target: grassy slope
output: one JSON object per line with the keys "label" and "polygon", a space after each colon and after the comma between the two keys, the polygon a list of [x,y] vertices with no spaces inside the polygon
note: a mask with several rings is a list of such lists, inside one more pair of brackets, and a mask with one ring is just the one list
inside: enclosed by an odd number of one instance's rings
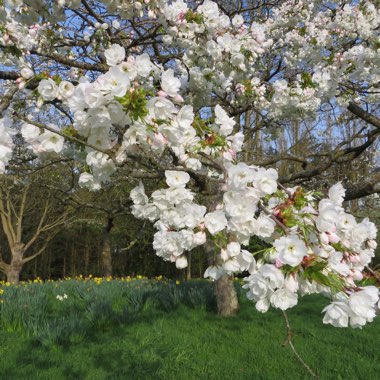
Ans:
{"label": "grassy slope", "polygon": [[[1,345],[0,350],[0,379],[47,379],[51,380],[68,379],[260,379],[308,379],[308,374],[295,358],[289,347],[282,347],[286,332],[281,314],[277,311],[271,311],[266,314],[258,314],[250,303],[244,302],[240,316],[227,319],[222,319],[204,310],[196,310],[181,306],[175,311],[167,313],[156,310],[145,310],[130,324],[98,332],[81,343],[47,348],[30,338],[14,333],[0,332]],[[380,325],[379,319],[362,330],[338,329],[323,325],[320,312],[324,301],[317,297],[309,297],[288,313],[295,335],[293,341],[302,357],[323,379],[380,379],[379,351]]]}

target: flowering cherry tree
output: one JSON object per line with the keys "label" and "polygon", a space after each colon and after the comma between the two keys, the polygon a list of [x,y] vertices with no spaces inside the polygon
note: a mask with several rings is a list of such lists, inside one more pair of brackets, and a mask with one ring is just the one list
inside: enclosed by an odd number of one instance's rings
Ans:
{"label": "flowering cherry tree", "polygon": [[[335,163],[352,161],[375,143],[380,131],[380,120],[376,115],[380,78],[379,41],[380,11],[375,1],[279,1],[277,5],[244,1],[235,10],[228,2],[147,0],[143,1],[29,0],[2,0],[0,40],[4,97],[1,104],[0,169],[4,174],[13,161],[16,133],[36,160],[46,160],[70,154],[78,161],[79,185],[97,191],[123,166],[130,178],[157,179],[157,190],[147,193],[142,182],[131,191],[132,213],[136,218],[150,220],[156,228],[153,245],[157,255],[181,268],[188,266],[187,253],[196,247],[203,247],[211,262],[204,276],[216,282],[219,312],[224,315],[236,312],[237,304],[231,277],[238,273],[250,273],[244,280],[248,298],[255,302],[257,310],[264,313],[271,307],[283,310],[296,306],[299,297],[312,293],[322,293],[332,301],[324,310],[323,322],[339,327],[360,327],[373,320],[379,307],[379,292],[376,286],[368,284],[368,270],[376,245],[376,226],[367,219],[358,221],[344,210],[345,191],[340,183],[331,187],[327,195],[297,186],[297,181],[322,173]],[[242,122],[254,112],[265,126],[280,126],[283,120],[314,120],[325,105],[347,110],[367,124],[366,130],[339,144],[320,166],[280,179],[277,170],[253,163],[243,144],[250,132]],[[258,252],[248,252],[247,247],[253,235],[263,240],[268,247]],[[365,181],[354,192],[366,195],[379,190],[375,182]]]}

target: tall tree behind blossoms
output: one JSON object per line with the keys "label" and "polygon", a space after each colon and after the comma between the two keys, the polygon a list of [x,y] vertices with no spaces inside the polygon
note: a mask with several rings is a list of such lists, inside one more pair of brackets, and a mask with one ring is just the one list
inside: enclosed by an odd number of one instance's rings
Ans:
{"label": "tall tree behind blossoms", "polygon": [[7,281],[15,284],[19,284],[21,272],[25,264],[35,259],[45,252],[49,244],[56,234],[70,224],[71,209],[63,205],[61,200],[57,200],[57,192],[49,187],[49,182],[62,182],[61,178],[54,179],[56,168],[51,165],[48,179],[46,179],[48,170],[33,172],[32,168],[18,172],[9,172],[0,178],[0,215],[2,243],[0,249],[0,271],[6,275]]}
{"label": "tall tree behind blossoms", "polygon": [[[1,148],[2,171],[6,174],[14,152],[14,132],[18,132],[30,149],[42,159],[73,156],[81,173],[79,184],[95,191],[111,179],[120,166],[126,169],[129,178],[157,178],[157,190],[146,194],[142,181],[131,193],[133,214],[138,218],[150,220],[157,230],[152,243],[157,255],[181,268],[187,267],[187,252],[202,245],[211,262],[204,276],[215,281],[219,313],[227,316],[237,311],[238,305],[232,279],[234,273],[249,272],[245,286],[258,311],[265,312],[271,306],[285,310],[296,305],[300,296],[311,293],[324,293],[332,302],[325,308],[324,322],[341,327],[360,327],[375,317],[379,295],[375,274],[369,267],[376,245],[376,228],[367,218],[359,222],[344,210],[345,191],[339,183],[330,188],[327,198],[315,191],[302,189],[298,184],[323,172],[338,163],[355,160],[374,144],[380,132],[377,104],[379,97],[379,6],[369,1],[317,1],[291,0],[270,5],[265,2],[217,2],[209,1],[195,2],[155,0],[135,1],[32,1],[3,0],[1,37],[3,86]],[[310,151],[301,156],[284,155],[273,162],[302,160],[305,164],[301,170],[281,178],[275,169],[258,166],[252,154],[244,148],[244,140],[250,141],[256,133],[268,134],[295,122],[317,120],[330,107],[346,110],[367,124],[360,132],[340,141],[316,163]],[[379,191],[375,178],[371,177],[356,186],[356,197]],[[256,253],[246,250],[252,235],[263,239],[270,247]],[[315,129],[322,134],[326,124],[321,120]]]}

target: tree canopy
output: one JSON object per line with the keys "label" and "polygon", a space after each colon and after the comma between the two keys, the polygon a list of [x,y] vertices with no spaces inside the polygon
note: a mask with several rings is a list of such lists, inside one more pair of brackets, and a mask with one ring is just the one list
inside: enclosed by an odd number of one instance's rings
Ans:
{"label": "tree canopy", "polygon": [[[22,164],[32,168],[64,161],[72,161],[72,172],[80,187],[95,191],[124,179],[130,183],[131,212],[137,218],[154,223],[153,247],[157,255],[181,268],[188,267],[188,253],[198,247],[205,252],[209,265],[203,275],[215,281],[220,314],[229,314],[236,308],[231,280],[235,273],[248,272],[245,286],[258,311],[265,312],[271,306],[284,310],[296,305],[299,296],[317,292],[331,297],[331,304],[325,308],[324,322],[339,326],[360,327],[374,318],[379,300],[376,273],[369,268],[376,246],[376,226],[366,218],[359,222],[344,209],[343,202],[379,192],[378,158],[376,152],[380,130],[378,111],[380,75],[379,37],[380,11],[377,3],[368,1],[265,1],[175,1],[159,0],[131,1],[89,1],[2,0],[0,14],[1,79],[3,96],[1,101],[0,168],[4,176]],[[339,183],[324,188],[315,182],[353,165],[366,171],[354,170],[340,176],[348,190]],[[264,249],[252,252],[248,249],[253,238],[262,239]],[[113,214],[109,211],[104,233],[111,229]],[[2,209],[3,218],[10,211]]]}

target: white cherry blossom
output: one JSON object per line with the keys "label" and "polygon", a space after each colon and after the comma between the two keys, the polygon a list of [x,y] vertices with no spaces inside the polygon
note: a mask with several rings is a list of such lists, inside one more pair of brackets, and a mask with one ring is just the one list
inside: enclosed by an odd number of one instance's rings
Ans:
{"label": "white cherry blossom", "polygon": [[291,235],[286,237],[282,237],[274,241],[273,245],[278,255],[278,259],[284,264],[287,264],[293,266],[300,264],[304,256],[306,256],[308,252],[305,243],[301,240],[295,235]]}
{"label": "white cherry blossom", "polygon": [[110,48],[105,50],[104,54],[106,58],[108,66],[115,66],[121,62],[125,59],[125,48],[117,44],[112,44]]}
{"label": "white cherry blossom", "polygon": [[166,172],[165,170],[166,183],[171,187],[179,187],[184,188],[189,181],[190,177],[188,173],[184,172],[175,171],[171,171],[167,170]]}
{"label": "white cherry blossom", "polygon": [[53,79],[49,78],[41,80],[38,86],[38,91],[42,98],[47,101],[51,101],[55,99],[58,96],[59,92],[58,86],[56,84]]}

